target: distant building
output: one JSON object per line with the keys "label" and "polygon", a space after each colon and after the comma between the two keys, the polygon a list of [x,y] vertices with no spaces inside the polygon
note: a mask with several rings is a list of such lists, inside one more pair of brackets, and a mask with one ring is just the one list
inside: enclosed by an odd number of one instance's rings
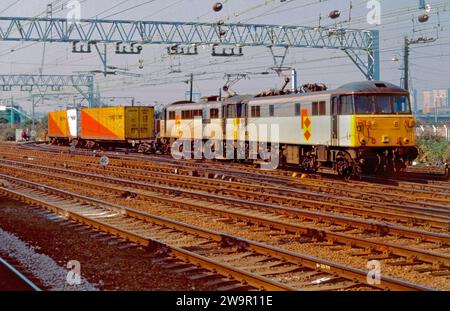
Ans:
{"label": "distant building", "polygon": [[0,126],[3,125],[19,124],[24,121],[24,114],[18,106],[14,106],[12,111],[11,106],[4,106],[0,105]]}
{"label": "distant building", "polygon": [[444,89],[440,90],[423,91],[423,112],[426,114],[431,114],[437,111],[446,110],[450,107],[450,89]]}
{"label": "distant building", "polygon": [[450,107],[450,89],[449,87],[447,94],[448,94],[447,98],[448,96],[448,107]]}

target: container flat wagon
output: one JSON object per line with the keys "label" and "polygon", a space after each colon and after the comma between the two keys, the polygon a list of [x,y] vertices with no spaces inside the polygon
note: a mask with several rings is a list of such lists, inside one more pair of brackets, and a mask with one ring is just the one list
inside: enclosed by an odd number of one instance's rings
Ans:
{"label": "container flat wagon", "polygon": [[58,111],[49,113],[49,137],[52,143],[65,143],[74,144],[78,147],[98,148],[99,147],[134,147],[147,146],[143,149],[150,147],[155,137],[154,107],[107,107],[105,108],[88,108],[77,110]]}

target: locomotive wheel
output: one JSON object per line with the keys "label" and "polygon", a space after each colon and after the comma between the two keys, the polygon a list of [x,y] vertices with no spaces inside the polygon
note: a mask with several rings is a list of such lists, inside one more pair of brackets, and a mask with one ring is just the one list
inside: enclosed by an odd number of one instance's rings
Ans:
{"label": "locomotive wheel", "polygon": [[366,161],[363,167],[363,172],[368,175],[375,174],[378,172],[379,172],[382,161],[381,157],[377,154],[374,154],[374,155],[364,160]]}
{"label": "locomotive wheel", "polygon": [[336,166],[336,170],[339,175],[340,176],[344,177],[348,177],[350,176],[352,172],[352,168],[346,159],[342,158],[341,158],[337,160]]}
{"label": "locomotive wheel", "polygon": [[337,155],[335,169],[339,176],[341,176],[347,179],[353,175],[353,173],[357,173],[355,169],[354,168],[354,163],[351,156],[346,152],[339,152]]}

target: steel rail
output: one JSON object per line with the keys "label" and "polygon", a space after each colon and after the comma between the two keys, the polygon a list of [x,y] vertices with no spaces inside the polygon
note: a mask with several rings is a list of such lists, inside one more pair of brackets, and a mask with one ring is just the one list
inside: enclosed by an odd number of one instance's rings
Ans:
{"label": "steel rail", "polygon": [[165,247],[170,249],[170,253],[176,257],[193,264],[197,264],[209,270],[225,276],[231,276],[244,284],[248,284],[255,288],[274,291],[287,290],[293,291],[295,289],[284,284],[245,271],[222,263],[219,263],[184,249],[171,245],[165,243],[156,239],[150,239],[121,228],[114,226],[98,220],[94,220],[77,213],[65,209],[41,200],[36,199],[19,192],[13,190],[0,187],[0,193],[27,203],[40,206],[53,212],[64,216],[73,220],[87,225],[91,227],[108,233],[127,240],[145,247]]}
{"label": "steel rail", "polygon": [[[221,196],[209,193],[200,193],[195,191],[145,183],[141,181],[137,181],[114,177],[58,168],[31,163],[0,159],[0,163],[8,163],[16,166],[3,164],[4,167],[8,167],[12,169],[17,169],[17,165],[30,168],[35,168],[47,171],[58,172],[62,174],[83,177],[88,177],[92,179],[128,186],[134,186],[138,188],[142,188],[154,190],[159,190],[163,192],[178,193],[182,193],[191,196],[207,198],[205,200],[215,200],[223,202],[229,202],[235,204],[248,206],[249,208],[263,210],[267,212],[279,212],[280,214],[309,219],[319,219],[343,225],[355,226],[364,229],[371,229],[378,232],[390,232],[394,234],[399,234],[414,238],[418,238],[440,242],[446,242],[446,239],[439,234],[432,233],[395,226],[384,223],[352,218],[315,211],[306,211],[301,209],[282,206],[268,203],[254,202],[250,203],[245,200]],[[418,219],[409,217],[407,220],[413,222],[424,220],[444,228],[448,227],[448,221],[444,220],[439,221],[426,219]],[[367,210],[372,214],[381,217],[385,217],[386,213],[379,213],[375,211]],[[321,206],[329,205],[334,206],[330,203],[322,203]],[[36,171],[29,171],[38,174]]]}
{"label": "steel rail", "polygon": [[[425,210],[423,206],[415,206],[410,204],[417,204],[417,202],[409,202],[406,200],[402,200],[402,202],[393,203],[389,202],[372,202],[372,206],[376,206],[382,208],[388,206],[392,209],[403,211],[407,208],[409,213],[410,210],[415,210],[425,216],[428,215],[433,216],[433,213],[447,215],[449,207],[446,205],[431,203],[426,203],[427,208]],[[277,188],[270,185],[265,185],[264,189],[275,191],[286,191],[308,197],[314,196],[315,200],[318,197],[339,201],[344,201],[355,204],[363,204],[368,202],[359,198],[345,197],[341,197],[327,193],[327,194],[320,193],[315,191],[285,188],[279,187]],[[283,178],[284,182],[305,187],[304,182],[300,183],[297,182],[291,178],[285,178],[278,176],[272,177],[267,181],[273,184],[276,180],[272,178]],[[369,192],[354,190],[350,190],[346,189],[344,192],[358,194],[359,196],[376,197],[383,197],[380,195],[375,195]],[[180,179],[187,178],[187,176],[172,174],[174,173],[162,173],[157,167],[155,170],[158,175],[171,176],[176,179],[177,176]],[[191,178],[203,182],[214,184],[214,181],[200,177],[196,177],[188,176]],[[222,174],[226,171],[228,174],[232,171],[228,168],[223,170],[212,169],[208,168],[207,172],[218,172]],[[136,167],[142,167],[142,164],[138,164],[134,166],[133,172],[145,172],[141,169],[136,169]],[[243,187],[249,185],[227,182],[222,181],[223,184],[233,184],[237,186],[241,185]],[[252,174],[260,181],[263,175]],[[241,176],[242,176],[242,172],[232,172]],[[123,168],[116,166],[111,162],[111,166],[118,167],[118,169],[123,169]],[[276,198],[276,194],[263,194],[266,195],[272,195],[272,197]],[[320,182],[329,183],[332,181],[323,180]],[[319,185],[324,188],[331,187],[326,185]],[[143,165],[148,168],[150,164],[147,163]],[[247,180],[249,181],[248,174],[245,174]],[[125,164],[126,168],[132,165]],[[150,173],[145,170],[146,175]],[[370,185],[370,187],[377,187],[374,185]],[[405,203],[410,203],[409,205],[405,206]],[[312,181],[308,181],[306,182],[315,183]],[[383,187],[379,186],[380,191]],[[277,196],[281,199],[284,197]],[[397,191],[401,191],[400,187]],[[298,197],[295,199],[303,199]],[[240,190],[242,193],[244,190]]]}
{"label": "steel rail", "polygon": [[[129,156],[123,155],[117,156],[117,154],[106,152],[112,158],[123,160],[127,159],[136,163],[125,163],[125,167],[131,167],[138,168],[143,166],[147,167],[152,166],[151,163],[142,163],[138,160],[145,161],[149,159],[156,159],[156,161],[161,162],[172,163],[167,165],[179,167],[186,167],[186,170],[192,170],[192,166],[197,166],[197,163],[192,163],[188,161],[180,163],[169,159],[165,159],[161,156],[156,157],[151,155],[147,156]],[[274,183],[273,178],[278,178],[279,183],[281,181],[292,184],[304,186],[303,179],[301,184],[297,182],[290,177],[286,176],[280,176],[280,170],[275,171],[279,174],[273,174],[273,172],[265,172],[262,175],[260,171],[256,174],[248,165],[242,167],[246,169],[245,180],[253,180],[248,177],[249,173],[260,181],[269,177],[272,179],[266,181]],[[242,171],[236,170],[229,167],[230,163],[227,162],[227,167],[222,170],[215,168],[219,162],[214,162],[214,167],[208,167],[208,171],[222,173],[224,172],[242,175]],[[399,191],[404,189],[402,188],[397,188],[392,186],[371,184],[366,183],[362,186],[377,189],[385,189],[386,187]],[[348,183],[344,183],[340,180],[335,179],[327,180],[321,179],[320,181],[328,184],[338,182],[344,185],[348,185]],[[58,150],[51,148],[44,148],[40,147],[40,152],[45,152],[54,153]],[[426,185],[434,189],[448,190],[448,187],[433,185]],[[73,154],[81,156],[89,156],[84,152],[78,150]],[[27,145],[24,149],[32,151],[39,151],[34,148],[30,149]],[[199,169],[204,169],[205,163],[202,163]],[[351,191],[355,193],[365,193],[362,191]],[[428,191],[424,192],[432,195],[436,194]],[[450,196],[450,193],[442,193],[442,195]],[[308,182],[315,182],[312,180],[305,180]],[[327,187],[326,185],[322,185],[320,186]],[[417,184],[411,183],[411,184],[415,185]],[[377,178],[371,177],[372,179]],[[421,192],[420,189],[417,191]]]}
{"label": "steel rail", "polygon": [[38,292],[42,291],[41,289],[25,276],[20,272],[16,269],[15,270],[14,266],[9,263],[4,259],[0,257],[0,264],[2,265],[12,273],[18,278],[25,283],[27,287],[29,287],[34,291]]}
{"label": "steel rail", "polygon": [[[224,233],[198,227],[177,221],[143,212],[137,210],[88,197],[21,179],[2,174],[0,177],[7,180],[24,185],[29,188],[41,190],[44,189],[53,193],[58,193],[58,196],[72,200],[77,199],[91,204],[96,206],[101,205],[116,211],[120,211],[125,215],[138,219],[161,224],[167,227],[179,230],[182,228],[188,232],[207,237],[210,239],[231,241],[252,250],[266,254],[283,260],[289,260],[302,266],[328,273],[335,273],[345,278],[352,280],[356,280],[362,284],[366,284],[368,272],[325,260],[304,255],[276,247],[253,241],[241,238],[230,236]],[[128,235],[128,232],[116,228],[110,225],[105,226],[96,220],[89,219],[83,216],[68,211],[63,208],[46,203],[45,200],[39,200],[10,189],[4,187],[0,187],[0,193],[31,204],[43,207],[51,211],[71,218],[78,221],[81,221],[101,230],[107,229],[109,233],[117,234],[128,240],[133,239],[142,244],[142,239],[146,239],[144,245],[149,243],[150,239],[134,235]],[[432,289],[400,280],[384,276],[381,276],[381,284],[372,284],[367,286],[383,289],[398,290],[432,290]],[[192,253],[183,249],[178,249],[186,256],[190,256]],[[233,276],[234,269],[227,271]],[[228,267],[221,267],[225,269]]]}
{"label": "steel rail", "polygon": [[[433,214],[427,209],[416,207],[404,207],[398,208],[390,206],[386,206],[379,203],[373,203],[358,199],[352,199],[352,202],[358,203],[364,206],[370,204],[370,209],[351,206],[343,206],[338,203],[323,201],[316,201],[317,197],[328,199],[342,200],[342,198],[321,193],[306,191],[287,189],[286,191],[293,193],[300,192],[301,195],[307,195],[312,198],[289,197],[289,206],[295,201],[303,207],[311,207],[324,208],[328,207],[335,210],[355,212],[363,215],[367,217],[368,215],[383,218],[389,217],[397,221],[401,220],[405,222],[412,223],[425,222],[440,228],[448,228],[447,213],[441,209],[433,209],[436,213],[443,214],[442,216]],[[200,186],[188,179],[192,178],[199,181],[198,177],[172,175],[180,180],[174,179],[169,180],[159,177],[153,177],[128,173],[123,170],[121,172],[109,170],[102,170],[92,167],[91,170],[101,172],[102,174],[108,171],[110,175],[119,176],[127,176],[132,180],[147,180],[153,182],[157,179],[161,183],[169,184],[173,182],[178,183],[181,187],[190,189],[197,187],[203,190],[208,189],[213,193],[217,191],[226,192],[231,195],[237,195],[244,199],[248,199],[251,196],[259,198],[264,195],[271,201],[276,201],[276,203],[281,204],[286,201],[286,197],[275,194],[264,194],[259,191],[257,193],[246,190],[232,189],[226,186],[230,183],[222,181],[212,180],[206,178],[200,179],[204,183]],[[411,209],[419,209],[415,213],[420,216],[411,217]],[[410,215],[396,213],[394,214],[392,210],[404,212],[408,212]],[[54,161],[63,163],[67,165],[67,161],[53,159]],[[79,162],[75,162],[80,169],[85,169]],[[373,209],[374,206],[383,212],[379,212]],[[214,181],[217,186],[215,187],[210,184]],[[2,159],[2,161],[15,161]],[[440,217],[440,220],[432,217]],[[29,164],[29,162],[25,163],[21,161],[20,163]],[[346,201],[350,198],[344,198]],[[182,176],[185,179],[181,180]],[[258,202],[262,204],[266,203]]]}

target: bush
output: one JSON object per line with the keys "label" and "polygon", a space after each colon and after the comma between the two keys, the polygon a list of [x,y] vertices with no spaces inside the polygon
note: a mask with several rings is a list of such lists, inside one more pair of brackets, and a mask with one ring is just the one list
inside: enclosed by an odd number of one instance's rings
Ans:
{"label": "bush", "polygon": [[425,163],[431,165],[441,165],[444,163],[450,163],[450,143],[445,139],[433,137],[428,137],[426,138],[422,138],[417,141],[417,145],[419,149],[419,158],[418,158],[421,163]]}
{"label": "bush", "polygon": [[450,144],[448,144],[444,152],[444,159],[446,163],[450,164]]}
{"label": "bush", "polygon": [[0,129],[0,141],[15,141],[16,137],[16,130],[13,128],[3,128],[5,129]]}

